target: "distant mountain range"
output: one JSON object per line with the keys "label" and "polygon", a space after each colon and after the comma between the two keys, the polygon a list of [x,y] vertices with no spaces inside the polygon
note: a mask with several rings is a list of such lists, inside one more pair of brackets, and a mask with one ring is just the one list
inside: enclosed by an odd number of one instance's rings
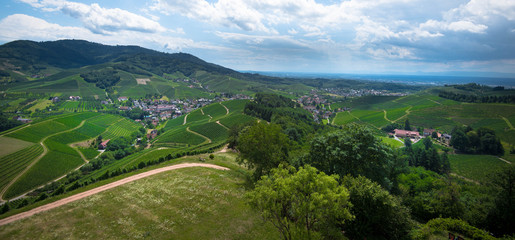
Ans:
{"label": "distant mountain range", "polygon": [[[25,92],[74,94],[98,96],[102,90],[121,95],[138,97],[147,94],[154,94],[165,95],[169,97],[205,97],[215,92],[250,94],[263,91],[281,91],[287,93],[304,93],[309,91],[313,88],[363,88],[386,89],[409,89],[414,88],[399,84],[370,82],[339,79],[290,77],[280,76],[266,76],[261,74],[240,72],[208,62],[187,53],[164,53],[136,46],[111,46],[80,40],[64,40],[44,42],[38,42],[23,40],[19,40],[0,45],[0,90],[7,91]],[[143,86],[137,83],[138,78],[149,78]],[[193,80],[196,84],[192,85],[188,80]]]}

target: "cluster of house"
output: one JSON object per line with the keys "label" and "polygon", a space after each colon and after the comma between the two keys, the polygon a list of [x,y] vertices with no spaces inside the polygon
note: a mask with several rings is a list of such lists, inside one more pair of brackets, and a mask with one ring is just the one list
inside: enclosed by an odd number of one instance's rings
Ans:
{"label": "cluster of house", "polygon": [[406,93],[391,92],[387,90],[364,89],[359,89],[337,88],[323,88],[325,89],[321,89],[329,93],[334,94],[339,96],[350,97],[357,97],[371,95],[392,96],[404,96],[408,94]]}
{"label": "cluster of house", "polygon": [[[212,99],[201,98],[199,99],[187,99],[183,100],[177,99],[170,100],[156,99],[144,99],[134,100],[129,104],[123,104],[126,106],[120,106],[119,110],[125,111],[137,108],[149,113],[145,117],[144,121],[151,121],[154,125],[158,124],[160,120],[166,120],[171,118],[173,119],[197,109],[215,102],[220,102],[225,100],[244,99],[249,99],[249,97],[245,95],[235,95],[228,98],[223,98],[223,95]],[[126,97],[119,97],[117,101],[125,102],[130,99]]]}
{"label": "cluster of house", "polygon": [[327,106],[329,105],[327,99],[323,98],[320,98],[316,93],[311,96],[308,96],[304,95],[297,99],[297,102],[302,105],[304,109],[308,110],[313,116],[313,117],[316,122],[320,122],[320,119],[329,119],[332,113],[333,112],[326,108],[326,104]]}
{"label": "cluster of house", "polygon": [[444,143],[448,145],[449,144],[452,137],[451,135],[447,134],[442,134],[437,131],[438,130],[432,129],[424,129],[423,131],[423,135],[422,137],[418,131],[411,131],[407,130],[395,129],[393,135],[397,137],[398,138],[407,138],[407,137],[414,140],[417,140],[423,137],[428,137],[432,136],[433,132],[436,132],[437,136],[437,139],[439,139]]}
{"label": "cluster of house", "polygon": [[24,118],[20,116],[15,116],[14,115],[13,120],[15,120],[19,121],[23,123],[29,123],[33,121],[30,119]]}

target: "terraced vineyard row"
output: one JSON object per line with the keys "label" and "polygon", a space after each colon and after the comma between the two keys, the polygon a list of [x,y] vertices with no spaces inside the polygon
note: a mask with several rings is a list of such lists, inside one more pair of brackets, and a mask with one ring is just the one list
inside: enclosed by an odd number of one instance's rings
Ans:
{"label": "terraced vineyard row", "polygon": [[255,118],[250,116],[239,113],[237,114],[232,114],[231,112],[230,116],[220,119],[220,123],[229,128],[230,128],[235,125],[240,124],[244,124],[248,122],[256,120],[255,119]]}
{"label": "terraced vineyard row", "polygon": [[139,125],[124,118],[107,128],[107,130],[103,133],[102,134],[103,139],[112,139],[118,137],[125,136],[129,136],[140,128],[140,125]]}
{"label": "terraced vineyard row", "polygon": [[212,140],[212,142],[217,142],[226,140],[228,136],[228,132],[226,129],[214,122],[210,122],[204,124],[192,126],[190,128],[191,130],[203,135]]}
{"label": "terraced vineyard row", "polygon": [[27,166],[29,165],[32,160],[33,160],[43,152],[43,147],[39,144],[37,144],[0,158],[0,189],[2,189],[17,175]]}

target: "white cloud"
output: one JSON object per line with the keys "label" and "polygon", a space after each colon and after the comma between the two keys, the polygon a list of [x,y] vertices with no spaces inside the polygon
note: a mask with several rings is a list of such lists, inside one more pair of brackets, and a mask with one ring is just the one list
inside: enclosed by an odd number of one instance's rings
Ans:
{"label": "white cloud", "polygon": [[57,24],[48,23],[48,21],[23,14],[15,14],[6,17],[0,21],[0,38],[5,41],[11,41],[21,39],[53,40],[68,38],[78,38],[91,37],[92,34],[87,29],[76,27],[64,27]]}
{"label": "white cloud", "polygon": [[10,41],[22,39],[41,40],[78,39],[83,39],[106,44],[119,45],[137,45],[149,48],[176,51],[182,51],[185,49],[203,49],[223,51],[231,49],[225,47],[216,46],[206,42],[198,42],[191,39],[169,36],[164,35],[160,33],[142,33],[130,31],[120,31],[115,35],[104,35],[92,33],[87,28],[62,26],[58,24],[50,23],[42,19],[22,14],[15,14],[6,17],[0,21],[0,41]]}
{"label": "white cloud", "polygon": [[95,3],[88,5],[81,3],[58,0],[43,0],[39,1],[33,0],[21,0],[24,2],[29,4],[34,7],[49,11],[61,11],[66,14],[81,20],[85,27],[95,33],[102,34],[112,34],[119,31],[125,30],[141,32],[162,32],[167,30],[158,23],[158,22],[136,14],[117,8],[106,9]]}

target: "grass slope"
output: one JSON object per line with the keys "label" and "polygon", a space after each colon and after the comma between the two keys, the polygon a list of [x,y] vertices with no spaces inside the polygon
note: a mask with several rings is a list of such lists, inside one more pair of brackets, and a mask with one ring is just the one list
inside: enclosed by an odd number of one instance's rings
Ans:
{"label": "grass slope", "polygon": [[[159,239],[279,239],[279,232],[268,223],[264,224],[258,213],[249,208],[244,202],[243,195],[245,191],[243,187],[244,178],[234,170],[224,171],[201,168],[186,168],[163,173],[130,183],[37,215],[12,224],[0,227],[0,239],[138,239],[142,238]],[[216,156],[215,161],[228,161],[222,159],[234,159],[234,155],[222,154]],[[198,157],[191,157],[190,161]]]}

